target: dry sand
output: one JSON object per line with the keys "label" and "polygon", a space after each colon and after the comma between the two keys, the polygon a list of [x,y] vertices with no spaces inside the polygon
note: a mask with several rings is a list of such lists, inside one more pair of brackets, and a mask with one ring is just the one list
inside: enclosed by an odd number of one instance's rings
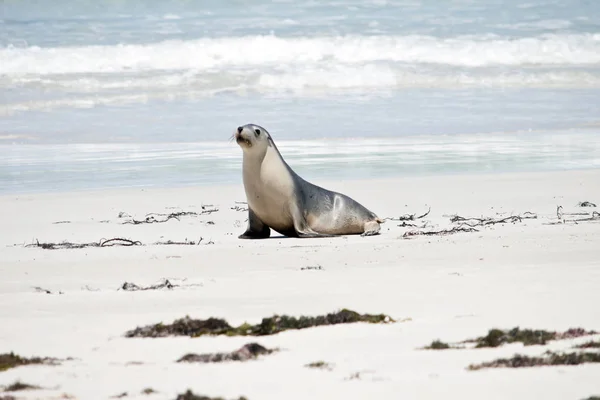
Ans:
{"label": "dry sand", "polygon": [[[196,394],[253,400],[334,399],[580,399],[600,394],[600,364],[468,371],[467,365],[519,353],[538,355],[549,349],[567,349],[590,338],[551,342],[546,346],[508,345],[492,349],[431,351],[418,349],[436,339],[453,342],[483,335],[492,327],[564,330],[573,327],[600,330],[600,221],[557,224],[556,207],[561,204],[565,213],[600,210],[576,206],[581,200],[600,204],[600,170],[522,174],[455,176],[346,182],[314,182],[352,196],[383,218],[432,211],[418,223],[429,222],[429,229],[452,228],[448,215],[499,217],[534,212],[539,218],[481,228],[476,232],[442,236],[403,238],[405,232],[416,228],[398,227],[399,221],[386,221],[379,236],[323,239],[274,238],[247,242],[236,238],[245,228],[246,213],[230,209],[245,199],[242,185],[175,189],[136,189],[56,194],[0,196],[0,353],[13,351],[24,356],[74,357],[59,366],[23,366],[0,373],[0,386],[20,380],[46,389],[14,393],[18,398],[50,398],[105,399],[127,391],[129,398],[172,399],[190,387]],[[362,313],[387,313],[399,322],[385,325],[354,324],[312,328],[256,338],[224,337],[133,339],[122,336],[129,329],[162,321],[167,323],[187,315],[194,318],[220,317],[234,324],[255,323],[276,313],[299,316],[323,314],[347,307]],[[251,341],[282,351],[250,361],[213,364],[183,364],[174,362],[186,353],[232,351]],[[22,246],[36,242],[91,242],[119,236],[143,242],[143,246],[50,250]],[[142,220],[149,212],[200,211],[203,204],[218,207],[218,212],[198,217],[186,216],[163,223],[131,225],[117,215],[122,211]],[[130,292],[117,289],[126,281],[148,286],[165,278],[183,286],[170,289]],[[331,371],[305,368],[306,363],[323,360],[334,365]],[[158,241],[199,241],[199,245],[152,245]],[[147,396],[139,392],[149,386],[157,393]],[[53,294],[36,291],[34,287],[44,288]],[[566,220],[586,217],[565,215]]]}

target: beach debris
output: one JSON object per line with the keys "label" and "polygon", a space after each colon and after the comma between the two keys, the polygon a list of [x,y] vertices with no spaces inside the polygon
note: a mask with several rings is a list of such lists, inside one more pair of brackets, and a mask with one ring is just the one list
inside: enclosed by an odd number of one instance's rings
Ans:
{"label": "beach debris", "polygon": [[366,314],[360,314],[351,310],[343,309],[340,311],[315,317],[302,316],[298,318],[285,315],[276,315],[268,318],[264,318],[260,324],[252,325],[245,323],[237,327],[231,327],[224,319],[210,318],[206,320],[192,319],[189,316],[176,320],[171,324],[160,323],[136,328],[125,333],[125,337],[152,337],[185,336],[196,337],[204,335],[251,336],[260,336],[271,335],[288,330],[297,330],[320,326],[343,324],[360,322],[375,323],[390,323],[395,321],[387,315],[381,314],[376,315]]}
{"label": "beach debris", "polygon": [[587,331],[582,328],[571,328],[564,332],[549,331],[543,330],[522,329],[516,327],[510,330],[491,329],[486,336],[468,340],[462,343],[476,343],[476,348],[493,347],[498,347],[504,344],[519,342],[526,346],[535,345],[544,345],[549,341],[569,339],[596,334],[598,332],[592,331]]}
{"label": "beach debris", "polygon": [[161,241],[155,242],[154,245],[199,245],[203,238],[201,237],[197,242],[191,241],[186,238],[184,241],[171,241],[173,240]]}
{"label": "beach debris", "polygon": [[354,372],[356,373],[352,373],[349,377],[345,378],[345,380],[360,380],[361,378],[361,373],[359,372]]}
{"label": "beach debris", "polygon": [[600,341],[595,341],[593,340],[574,346],[576,348],[583,349],[592,348],[596,348],[600,349]]}
{"label": "beach debris", "polygon": [[[563,332],[541,330],[523,329],[516,327],[509,330],[494,329],[490,329],[486,335],[481,337],[465,340],[458,344],[475,344],[474,348],[493,348],[508,344],[520,342],[525,346],[538,345],[546,345],[548,341],[571,339],[597,334],[599,332],[591,331],[587,331],[582,328],[571,328]],[[445,349],[459,349],[467,347],[445,343],[437,340],[422,349],[432,349],[436,350]]]}
{"label": "beach debris", "polygon": [[[224,398],[220,397],[210,397],[202,395],[197,395],[192,392],[192,391],[188,389],[185,393],[181,394],[178,395],[175,400],[225,400]],[[242,396],[237,399],[231,399],[234,400],[249,400],[245,397]]]}
{"label": "beach debris", "polygon": [[11,352],[12,353],[6,353],[0,354],[0,372],[13,368],[20,366],[36,364],[51,365],[59,365],[61,360],[56,358],[46,357],[43,358],[39,357],[25,358]]}
{"label": "beach debris", "polygon": [[128,393],[126,392],[122,392],[122,393],[109,397],[112,398],[123,398],[128,396]]}
{"label": "beach debris", "polygon": [[547,351],[541,356],[530,356],[517,354],[510,358],[502,358],[489,362],[469,365],[467,369],[472,371],[487,368],[518,368],[539,366],[576,365],[587,363],[600,363],[600,352],[580,352],[562,353]]}
{"label": "beach debris", "polygon": [[402,237],[405,238],[410,238],[414,236],[418,236],[422,235],[427,236],[440,235],[440,236],[452,234],[462,232],[478,232],[476,228],[459,226],[458,227],[454,227],[450,229],[427,231],[422,231],[414,230],[405,232]]}
{"label": "beach debris", "polygon": [[20,381],[16,381],[16,382],[4,387],[4,392],[12,392],[28,390],[32,390],[41,389],[41,387],[36,385],[27,384]]}
{"label": "beach debris", "polygon": [[[600,212],[596,211],[587,212],[583,212],[567,213],[563,211],[563,208],[560,204],[557,208],[556,213],[558,221],[547,223],[550,225],[555,225],[559,224],[572,223],[577,224],[580,222],[596,221],[600,221]],[[565,216],[583,216],[587,218],[565,219]]]}
{"label": "beach debris", "polygon": [[401,222],[403,223],[396,225],[399,227],[409,227],[421,229],[425,229],[426,228],[428,224],[426,222],[421,225],[413,224],[414,223],[409,223],[405,221]]}
{"label": "beach debris", "polygon": [[254,343],[249,343],[243,346],[239,349],[228,353],[211,353],[201,354],[189,353],[180,358],[177,362],[214,363],[228,361],[246,361],[255,359],[262,355],[266,355],[278,351],[277,349],[268,349],[261,345],[253,342]]}
{"label": "beach debris", "polygon": [[316,369],[327,370],[331,370],[333,369],[333,365],[329,363],[322,361],[318,361],[316,362],[312,362],[308,364],[305,365],[306,368]]}
{"label": "beach debris", "polygon": [[[248,211],[247,202],[245,202],[235,201],[235,205],[232,207],[230,209],[243,212]],[[244,204],[245,206],[245,207],[243,206]]]}
{"label": "beach debris", "polygon": [[192,211],[181,211],[170,213],[149,213],[145,215],[144,219],[140,220],[137,220],[130,215],[123,212],[119,213],[119,218],[131,218],[123,222],[123,224],[132,224],[137,225],[142,224],[163,223],[168,221],[172,219],[175,219],[179,221],[181,217],[188,216],[199,216],[211,214],[220,210],[212,206],[204,205],[200,207],[202,207],[202,211],[198,212]]}
{"label": "beach debris", "polygon": [[299,269],[304,270],[325,270],[321,265],[317,265],[315,266],[310,266],[302,267]]}
{"label": "beach debris", "polygon": [[54,224],[68,224],[72,222],[67,220],[66,220],[64,221],[58,221],[51,223]]}
{"label": "beach debris", "polygon": [[25,245],[25,247],[38,247],[44,249],[48,249],[52,250],[59,249],[79,249],[89,247],[100,247],[123,246],[132,246],[141,245],[142,243],[138,241],[134,241],[129,239],[119,238],[113,238],[111,239],[102,239],[98,242],[82,243],[75,243],[64,241],[59,243],[45,242],[41,243],[36,238],[36,243]]}
{"label": "beach debris", "polygon": [[[124,282],[117,290],[132,291],[143,291],[152,290],[171,289],[179,287],[191,287],[204,286],[201,284],[192,284],[174,283],[173,279],[162,278],[159,283],[147,286],[138,285],[132,282]],[[182,280],[182,282],[186,282],[187,278]]]}
{"label": "beach debris", "polygon": [[422,349],[437,350],[454,349],[461,348],[463,347],[457,347],[441,341],[439,340],[433,340],[431,344],[422,348]]}
{"label": "beach debris", "polygon": [[[141,241],[122,238],[112,238],[110,239],[102,239],[98,242],[76,243],[65,241],[59,243],[47,242],[40,242],[36,239],[35,243],[25,245],[25,247],[36,247],[49,250],[68,249],[78,249],[92,247],[133,246],[143,246]],[[183,241],[175,241],[171,240],[154,242],[153,245],[199,245],[205,239],[201,237],[197,242],[188,240],[187,238]],[[208,240],[204,245],[209,245],[214,244],[214,241]]]}
{"label": "beach debris", "polygon": [[149,387],[148,388],[144,388],[141,392],[141,394],[148,395],[156,393],[158,393],[157,391]]}
{"label": "beach debris", "polygon": [[425,216],[429,215],[430,211],[431,211],[431,207],[429,207],[427,212],[423,213],[425,214],[419,215],[417,217],[416,213],[410,214],[405,214],[398,217],[389,217],[383,218],[384,222],[385,220],[398,221],[413,221],[424,218]]}
{"label": "beach debris", "polygon": [[[32,288],[37,292],[48,294],[54,294],[53,292],[47,289],[41,288],[43,287],[36,286]],[[58,294],[65,294],[61,291],[59,291]]]}
{"label": "beach debris", "polygon": [[596,204],[592,203],[588,201],[582,201],[584,202],[579,202],[578,205],[580,207],[597,207]]}
{"label": "beach debris", "polygon": [[152,290],[167,289],[171,289],[178,286],[173,284],[167,279],[163,279],[160,283],[154,285],[146,286],[140,286],[134,283],[130,282],[124,282],[119,288],[119,290],[130,291],[139,291]]}
{"label": "beach debris", "polygon": [[486,217],[484,218],[464,217],[457,215],[451,216],[450,221],[452,223],[460,223],[461,226],[465,225],[469,227],[484,226],[507,223],[513,223],[520,222],[524,219],[537,219],[537,214],[530,212],[526,212],[519,215],[512,215],[507,217],[501,218],[494,218]]}

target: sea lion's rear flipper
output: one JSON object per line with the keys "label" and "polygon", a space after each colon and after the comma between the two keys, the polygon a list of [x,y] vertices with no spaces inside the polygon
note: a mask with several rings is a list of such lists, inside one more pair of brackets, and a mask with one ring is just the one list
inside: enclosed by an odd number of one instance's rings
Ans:
{"label": "sea lion's rear flipper", "polygon": [[360,235],[363,236],[369,236],[378,235],[380,232],[380,221],[382,221],[378,218],[375,220],[369,221],[364,224],[364,232]]}
{"label": "sea lion's rear flipper", "polygon": [[246,231],[241,235],[237,238],[244,239],[262,239],[270,237],[270,228],[261,221],[249,206],[248,211],[249,218],[248,219],[248,226]]}

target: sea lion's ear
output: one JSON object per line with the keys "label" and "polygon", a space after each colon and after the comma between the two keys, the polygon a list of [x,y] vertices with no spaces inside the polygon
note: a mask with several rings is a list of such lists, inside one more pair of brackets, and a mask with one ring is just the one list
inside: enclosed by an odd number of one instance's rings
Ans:
{"label": "sea lion's ear", "polygon": [[269,147],[273,147],[273,142],[271,137],[269,135],[268,138],[268,145]]}

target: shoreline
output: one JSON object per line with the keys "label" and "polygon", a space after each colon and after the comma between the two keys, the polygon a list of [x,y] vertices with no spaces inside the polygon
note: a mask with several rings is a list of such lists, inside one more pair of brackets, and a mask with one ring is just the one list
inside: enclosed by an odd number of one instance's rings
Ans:
{"label": "shoreline", "polygon": [[[459,179],[473,177],[483,177],[487,176],[491,178],[529,177],[537,175],[541,176],[551,174],[588,174],[600,171],[600,167],[595,168],[583,167],[575,167],[568,169],[534,169],[515,171],[498,170],[494,171],[484,170],[478,172],[470,171],[452,171],[444,173],[440,171],[430,172],[422,172],[411,175],[407,174],[386,174],[382,177],[367,178],[363,177],[349,178],[345,177],[337,179],[329,176],[322,179],[302,173],[303,178],[316,185],[323,186],[345,182],[356,184],[363,182],[379,182],[383,184],[401,180],[435,180],[440,178]],[[96,188],[62,189],[34,191],[10,192],[4,193],[0,191],[0,199],[9,197],[72,194],[83,194],[122,193],[141,191],[190,191],[209,187],[230,190],[241,186],[243,192],[243,185],[240,162],[240,169],[235,183],[233,178],[223,183],[217,183],[204,181],[197,183],[164,185],[146,185]]]}

